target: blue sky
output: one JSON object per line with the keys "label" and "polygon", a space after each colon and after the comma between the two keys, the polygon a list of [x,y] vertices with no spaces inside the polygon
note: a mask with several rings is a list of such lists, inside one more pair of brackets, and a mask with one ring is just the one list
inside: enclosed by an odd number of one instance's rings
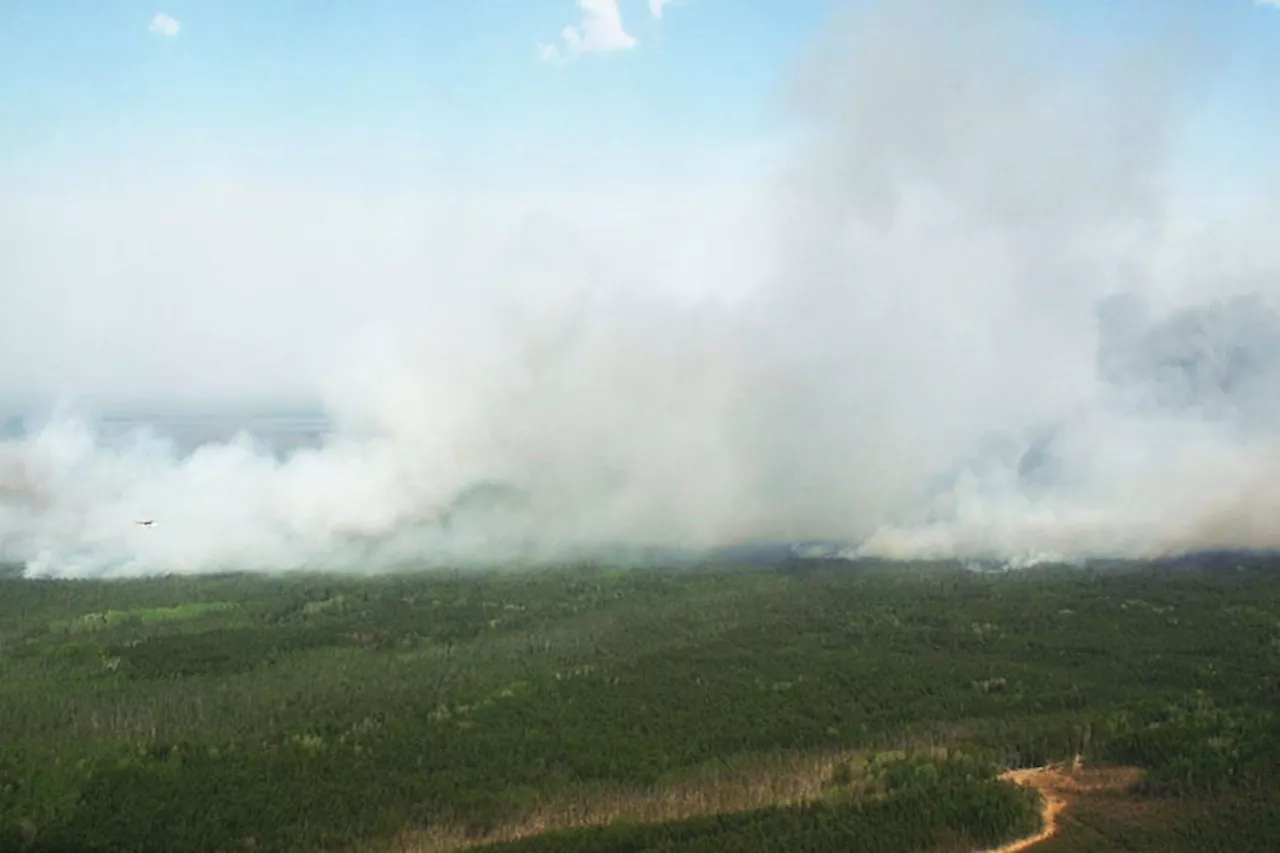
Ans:
{"label": "blue sky", "polygon": [[[412,0],[319,4],[303,0],[174,0],[161,4],[111,0],[0,1],[0,179],[165,163],[179,169],[219,168],[233,171],[349,167],[353,158],[417,168],[440,176],[483,175],[506,157],[523,171],[558,176],[661,165],[701,168],[725,151],[786,136],[790,120],[785,109],[786,85],[797,58],[820,34],[835,4],[825,0],[676,0],[655,17],[644,0],[531,0],[472,0],[452,3]],[[1121,44],[1143,32],[1162,11],[1177,7],[1200,37],[1225,46],[1232,64],[1205,119],[1201,148],[1249,149],[1230,129],[1253,110],[1274,110],[1280,90],[1280,10],[1246,0],[1048,0],[1038,4],[1062,27],[1097,40]],[[616,6],[628,49],[591,30],[590,17]],[[159,14],[178,23],[171,34],[151,25]],[[578,32],[578,53],[560,34],[569,25]],[[560,60],[540,61],[539,46]]]}
{"label": "blue sky", "polygon": [[[357,4],[177,0],[163,5],[93,0],[0,4],[0,153],[11,169],[75,167],[87,160],[166,156],[185,149],[193,160],[231,156],[238,151],[291,160],[308,151],[323,163],[325,151],[414,152],[445,171],[500,151],[536,150],[554,169],[558,162],[624,148],[651,156],[692,146],[716,148],[765,134],[787,65],[826,15],[823,0],[792,2],[784,16],[770,0],[691,0],[667,6],[661,20],[651,15],[644,0],[622,0],[623,24],[637,42],[631,51],[585,53],[568,63],[540,61],[538,45],[559,42],[565,26],[582,27],[583,12],[573,0],[498,0],[457,3],[374,0]],[[181,23],[174,36],[148,28],[158,11]]]}

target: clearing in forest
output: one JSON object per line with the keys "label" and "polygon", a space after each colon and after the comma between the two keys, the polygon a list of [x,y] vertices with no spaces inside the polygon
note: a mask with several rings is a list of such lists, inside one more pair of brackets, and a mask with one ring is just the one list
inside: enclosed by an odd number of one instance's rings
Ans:
{"label": "clearing in forest", "polygon": [[1043,800],[1041,814],[1043,825],[1039,833],[988,850],[983,853],[1020,853],[1056,835],[1059,830],[1059,817],[1071,803],[1073,795],[1086,792],[1129,789],[1141,778],[1142,770],[1135,768],[1098,768],[1084,769],[1078,759],[1070,764],[1053,764],[1040,767],[1011,770],[1004,773],[1000,778],[1011,783],[1036,788]]}

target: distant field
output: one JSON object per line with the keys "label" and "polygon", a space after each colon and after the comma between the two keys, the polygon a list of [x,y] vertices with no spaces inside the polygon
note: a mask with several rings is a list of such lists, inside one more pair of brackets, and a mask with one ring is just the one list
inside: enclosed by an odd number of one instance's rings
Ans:
{"label": "distant field", "polygon": [[1115,566],[981,574],[951,564],[793,563],[779,569],[718,566],[681,570],[413,573],[373,578],[234,575],[109,582],[0,579],[0,851],[300,850],[431,851],[507,842],[512,850],[974,850],[1033,832],[1038,824],[1036,799],[994,779],[1001,769],[1083,756],[1089,764],[1132,764],[1146,771],[1136,790],[1080,795],[1044,851],[1274,850],[1280,751],[1280,569],[1263,559],[1215,560],[1156,567]]}

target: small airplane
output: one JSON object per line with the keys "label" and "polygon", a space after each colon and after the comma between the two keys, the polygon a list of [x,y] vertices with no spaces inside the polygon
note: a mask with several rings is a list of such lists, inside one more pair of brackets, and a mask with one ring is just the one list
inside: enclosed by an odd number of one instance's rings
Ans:
{"label": "small airplane", "polygon": [[156,521],[152,519],[143,520],[135,521],[135,525],[136,524],[140,526],[147,527],[154,526],[156,523]]}

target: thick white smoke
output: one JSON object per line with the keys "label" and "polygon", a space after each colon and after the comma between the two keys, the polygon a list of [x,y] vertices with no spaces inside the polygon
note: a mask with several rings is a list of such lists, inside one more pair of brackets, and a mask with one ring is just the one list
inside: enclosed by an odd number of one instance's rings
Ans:
{"label": "thick white smoke", "polygon": [[[1036,24],[1026,3],[887,2],[834,24],[796,89],[811,135],[746,216],[724,217],[611,263],[609,248],[549,219],[498,251],[467,267],[469,295],[397,324],[366,323],[369,333],[336,352],[324,385],[335,430],[322,446],[279,458],[247,437],[184,454],[152,436],[109,446],[84,421],[62,417],[0,447],[0,551],[46,576],[318,566],[373,569],[400,563],[554,559],[633,547],[703,548],[752,540],[835,540],[864,555],[1006,557],[1145,556],[1199,547],[1280,547],[1270,516],[1280,508],[1280,415],[1276,261],[1248,241],[1257,230],[1243,214],[1206,229],[1175,169],[1181,136],[1212,63],[1177,27],[1150,33],[1145,53],[1113,57]],[[702,235],[716,243],[700,265],[704,297],[674,296],[670,278],[685,276],[680,253]]]}

